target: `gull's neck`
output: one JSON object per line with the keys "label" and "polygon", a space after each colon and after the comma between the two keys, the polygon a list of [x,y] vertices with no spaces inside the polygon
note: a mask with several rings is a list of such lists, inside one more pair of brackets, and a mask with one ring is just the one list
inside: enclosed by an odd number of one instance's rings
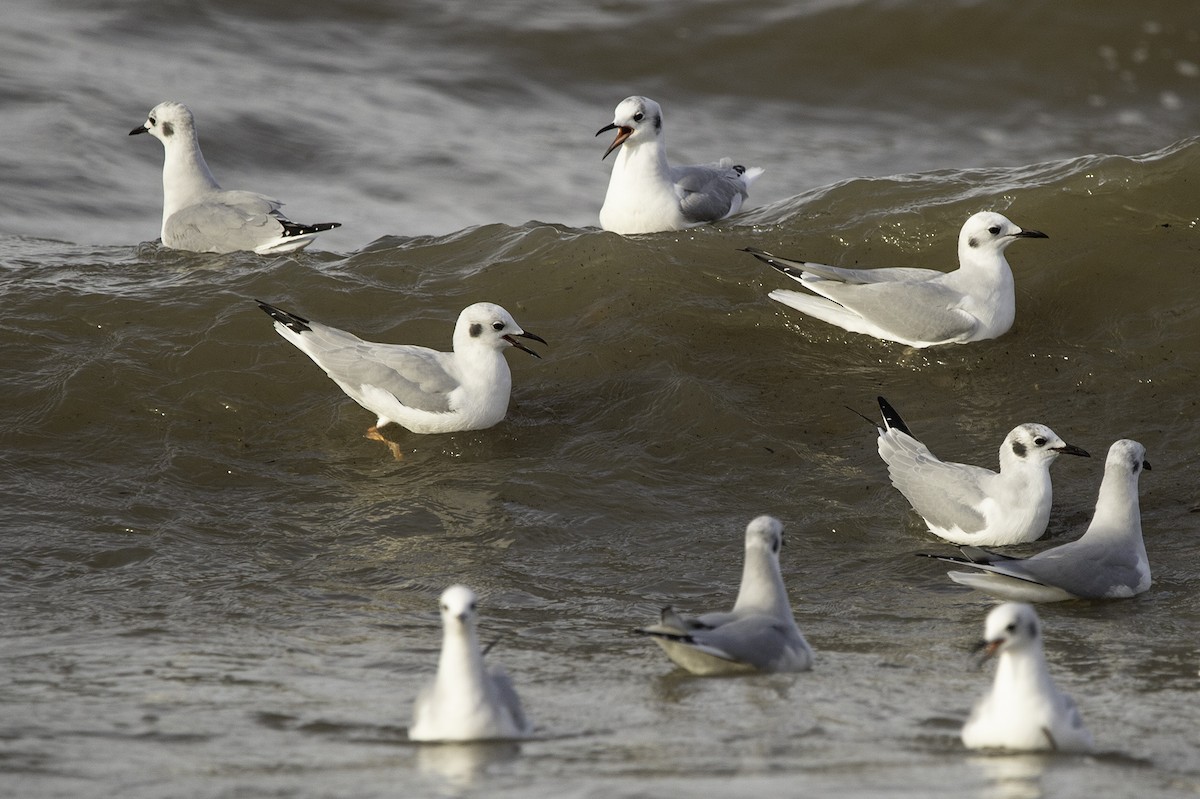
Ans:
{"label": "gull's neck", "polygon": [[437,691],[466,700],[482,694],[485,670],[482,656],[473,624],[451,620],[444,632],[436,679]]}
{"label": "gull's neck", "polygon": [[663,140],[661,136],[653,140],[636,143],[624,142],[617,153],[600,218],[603,227],[625,233],[642,233],[684,227],[687,223],[682,214],[679,197],[672,179]]}
{"label": "gull's neck", "polygon": [[163,179],[164,197],[163,220],[165,226],[166,220],[177,211],[194,203],[206,194],[221,190],[204,161],[196,136],[193,131],[180,130],[169,143],[164,141],[164,158]]}
{"label": "gull's neck", "polygon": [[992,249],[981,252],[976,248],[962,246],[959,250],[959,269],[948,273],[940,279],[943,284],[961,292],[966,296],[960,308],[979,319],[978,334],[982,337],[995,337],[1010,329],[1015,319],[1015,287],[1012,272],[1003,252]]}
{"label": "gull's neck", "polygon": [[734,613],[764,613],[780,618],[791,618],[791,609],[777,561],[759,545],[746,548],[745,560],[740,588],[733,610]]}
{"label": "gull's neck", "polygon": [[649,181],[673,186],[670,176],[670,168],[667,158],[664,138],[661,134],[652,140],[637,143],[625,142],[618,152],[613,172],[614,178],[619,175],[628,180]]}
{"label": "gull's neck", "polygon": [[1087,540],[1135,538],[1142,548],[1142,560],[1145,560],[1140,519],[1140,512],[1137,480],[1130,472],[1128,463],[1118,463],[1106,468],[1106,473],[1099,490],[1094,516],[1084,536]]}
{"label": "gull's neck", "polygon": [[1042,649],[1040,643],[1035,642],[1028,645],[1020,652],[1004,651],[999,657],[992,691],[999,697],[1010,697],[1016,694],[1032,691],[1040,695],[1047,695],[1053,693],[1053,683],[1046,666]]}

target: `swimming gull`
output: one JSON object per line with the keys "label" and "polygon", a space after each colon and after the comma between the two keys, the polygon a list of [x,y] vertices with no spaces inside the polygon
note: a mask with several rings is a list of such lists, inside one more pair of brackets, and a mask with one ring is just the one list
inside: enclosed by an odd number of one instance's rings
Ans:
{"label": "swimming gull", "polygon": [[999,337],[1011,328],[1015,315],[1014,279],[1003,252],[1017,238],[1048,238],[1043,232],[1022,229],[997,212],[979,212],[970,217],[961,229],[958,247],[960,269],[948,272],[917,268],[850,269],[788,259],[749,247],[745,250],[820,296],[790,290],[776,289],[768,296],[797,310],[850,331],[921,348],[950,343],[964,343]]}
{"label": "swimming gull", "polygon": [[728,612],[712,612],[691,618],[680,616],[670,605],[662,610],[659,623],[636,631],[652,637],[676,664],[695,674],[708,675],[754,672],[783,672],[808,670],[811,666],[814,654],[796,625],[780,571],[779,552],[783,542],[783,527],[778,519],[764,515],[753,519],[746,528],[744,566],[740,588],[733,609]]}
{"label": "swimming gull", "polygon": [[1045,533],[1051,509],[1052,491],[1049,469],[1060,453],[1088,457],[1087,451],[1065,442],[1047,426],[1028,422],[1013,429],[1006,437],[999,450],[1000,473],[972,465],[941,461],[922,443],[915,438],[896,410],[882,397],[878,400],[886,428],[880,429],[877,443],[879,455],[887,465],[892,484],[901,492],[935,535],[957,544],[986,545],[1008,545],[1034,541]]}
{"label": "swimming gull", "polygon": [[1139,474],[1151,466],[1145,460],[1145,449],[1139,442],[1123,439],[1114,443],[1109,450],[1093,518],[1084,534],[1077,540],[1051,548],[1025,559],[1008,557],[974,547],[961,547],[964,558],[930,555],[926,556],[981,570],[977,572],[948,572],[951,580],[1003,599],[1028,602],[1053,602],[1077,598],[1090,599],[1114,599],[1131,597],[1149,590],[1152,580],[1141,528],[1138,488]]}
{"label": "swimming gull", "polygon": [[984,640],[978,645],[986,657],[997,657],[995,678],[989,692],[978,700],[961,732],[964,745],[969,748],[1026,751],[1052,750],[1064,752],[1090,752],[1094,744],[1073,700],[1057,688],[1048,672],[1043,650],[1041,626],[1034,608],[1028,604],[1009,602],[994,607],[986,618]]}
{"label": "swimming gull", "polygon": [[246,191],[225,191],[218,185],[208,168],[201,152],[191,111],[180,103],[168,101],[153,107],[144,124],[131,130],[129,136],[148,132],[164,145],[162,245],[170,248],[205,253],[226,253],[238,251],[252,251],[259,254],[287,253],[309,246],[319,232],[339,227],[341,223],[331,222],[306,225],[291,222],[279,210],[283,203],[263,195]]}
{"label": "swimming gull", "polygon": [[463,585],[452,585],[443,592],[440,603],[443,632],[443,640],[436,677],[419,694],[415,702],[409,736],[410,740],[426,742],[513,739],[525,737],[531,730],[511,681],[501,667],[486,667],[476,632],[477,602],[475,593]]}
{"label": "swimming gull", "polygon": [[621,234],[637,234],[681,229],[721,219],[739,211],[753,182],[764,172],[761,168],[736,165],[728,158],[714,164],[690,166],[670,166],[666,155],[661,107],[654,100],[640,96],[630,96],[616,107],[613,122],[599,130],[596,135],[612,130],[619,131],[602,158],[619,148],[600,216],[602,228]]}
{"label": "swimming gull", "polygon": [[379,429],[392,421],[419,435],[483,429],[496,425],[506,415],[511,389],[511,373],[502,351],[512,346],[539,358],[538,354],[521,343],[518,337],[546,343],[540,336],[523,331],[506,309],[487,301],[470,305],[460,313],[453,334],[453,352],[442,352],[419,346],[368,342],[348,332],[309,320],[258,300],[259,307],[274,319],[276,331],[310,357],[353,400],[379,417],[377,423],[367,431],[366,438],[385,442],[398,460],[401,456],[399,446],[383,437]]}

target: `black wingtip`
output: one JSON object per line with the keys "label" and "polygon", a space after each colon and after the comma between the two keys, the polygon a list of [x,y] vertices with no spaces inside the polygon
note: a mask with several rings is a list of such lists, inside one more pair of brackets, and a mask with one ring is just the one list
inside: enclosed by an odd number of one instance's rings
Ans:
{"label": "black wingtip", "polygon": [[309,224],[307,225],[281,220],[283,228],[283,238],[317,233],[340,227],[342,223],[336,222],[328,222]]}
{"label": "black wingtip", "polygon": [[285,311],[260,300],[254,300],[261,309],[277,322],[298,333],[309,332],[311,329],[309,320],[292,313]]}
{"label": "black wingtip", "polygon": [[634,628],[634,633],[651,637],[693,645],[696,643],[694,638],[689,634],[683,633],[670,633],[662,631],[645,629],[646,628]]}
{"label": "black wingtip", "polygon": [[890,429],[895,429],[911,437],[915,438],[910,430],[902,418],[890,403],[882,396],[878,396],[877,399],[885,424]]}

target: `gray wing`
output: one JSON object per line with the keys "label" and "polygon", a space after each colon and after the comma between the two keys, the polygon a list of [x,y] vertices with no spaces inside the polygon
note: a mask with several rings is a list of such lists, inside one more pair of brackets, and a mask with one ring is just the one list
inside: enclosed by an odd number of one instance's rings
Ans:
{"label": "gray wing", "polygon": [[686,617],[681,615],[671,606],[666,606],[661,610],[659,623],[643,628],[638,628],[637,631],[649,635],[659,635],[675,638],[687,638],[694,632],[698,631],[709,630],[737,619],[739,617],[729,612],[711,612],[695,617]]}
{"label": "gray wing", "polygon": [[989,470],[964,464],[946,463],[937,459],[923,443],[897,430],[890,430],[879,437],[879,454],[888,466],[889,475],[893,484],[928,523],[943,529],[958,528],[967,533],[979,532],[987,525],[984,516],[977,509],[985,497],[980,480],[993,475]]}
{"label": "gray wing", "polygon": [[254,249],[263,243],[279,237],[285,232],[277,212],[281,205],[278,201],[252,192],[238,191],[221,191],[210,195],[200,202],[180,210],[166,220],[163,233],[165,246],[199,252],[231,252]]}
{"label": "gray wing", "polygon": [[276,322],[276,329],[308,354],[328,375],[353,397],[361,396],[363,386],[372,386],[390,393],[403,405],[429,412],[446,412],[450,410],[449,395],[460,383],[444,369],[439,352],[422,347],[367,342],[350,333],[315,322],[309,322],[312,331],[297,334]]}
{"label": "gray wing", "polygon": [[524,732],[528,730],[528,723],[519,698],[506,672],[501,667],[493,667],[489,672],[493,697],[508,713],[519,731]]}
{"label": "gray wing", "polygon": [[961,293],[943,285],[929,280],[917,282],[882,282],[863,284],[849,284],[826,280],[803,280],[806,287],[854,312],[883,330],[912,341],[941,342],[966,337],[978,326],[978,320],[956,307],[964,300]]}
{"label": "gray wing", "polygon": [[936,278],[946,274],[935,270],[910,267],[889,267],[866,269],[845,268],[786,258],[753,248],[745,248],[745,251],[795,280],[807,283],[816,279],[823,279],[857,285],[882,282],[920,282]]}
{"label": "gray wing", "polygon": [[671,179],[680,195],[681,211],[686,220],[693,222],[705,222],[718,220],[730,214],[736,198],[743,200],[748,196],[742,172],[723,160],[720,164],[671,167]]}
{"label": "gray wing", "polygon": [[1102,598],[1107,596],[1113,587],[1123,585],[1131,587],[1137,586],[1141,576],[1137,554],[1133,547],[1088,546],[1081,539],[1042,552],[1023,560],[1001,562],[996,565],[1018,576],[1024,576],[1044,584],[1058,587],[1082,598]]}
{"label": "gray wing", "polygon": [[750,615],[722,625],[716,629],[696,631],[691,636],[695,643],[711,654],[750,665],[758,669],[767,669],[778,660],[794,636],[794,626],[767,615]]}
{"label": "gray wing", "polygon": [[802,265],[806,283],[812,276],[821,279],[856,285],[880,283],[917,283],[940,277],[945,273],[934,270],[911,267],[887,267],[868,269],[857,269],[837,267],[815,263],[807,262]]}

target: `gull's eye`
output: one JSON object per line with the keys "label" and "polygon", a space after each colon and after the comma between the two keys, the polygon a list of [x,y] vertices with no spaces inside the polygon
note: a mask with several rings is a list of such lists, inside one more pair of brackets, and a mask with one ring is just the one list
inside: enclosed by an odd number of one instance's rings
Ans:
{"label": "gull's eye", "polygon": [[148,120],[149,123],[152,127],[156,125],[156,119],[153,117],[149,117]]}
{"label": "gull's eye", "polygon": [[471,602],[469,606],[469,608],[472,612],[476,611],[477,607],[477,603],[475,602]]}
{"label": "gull's eye", "polygon": [[1014,622],[1006,626],[1005,631],[1011,633],[1015,632],[1017,628],[1017,624]]}
{"label": "gull's eye", "polygon": [[1047,439],[1043,437],[1038,437],[1034,439],[1035,445],[1039,447],[1045,446]]}
{"label": "gull's eye", "polygon": [[993,226],[988,228],[989,233],[993,235],[999,235],[1001,231],[1001,226]]}
{"label": "gull's eye", "polygon": [[499,331],[505,329],[505,324],[502,322],[496,321],[498,322],[494,322],[492,326],[494,330]]}
{"label": "gull's eye", "polygon": [[632,117],[633,121],[638,122],[642,121],[644,118],[644,112],[637,112]]}

